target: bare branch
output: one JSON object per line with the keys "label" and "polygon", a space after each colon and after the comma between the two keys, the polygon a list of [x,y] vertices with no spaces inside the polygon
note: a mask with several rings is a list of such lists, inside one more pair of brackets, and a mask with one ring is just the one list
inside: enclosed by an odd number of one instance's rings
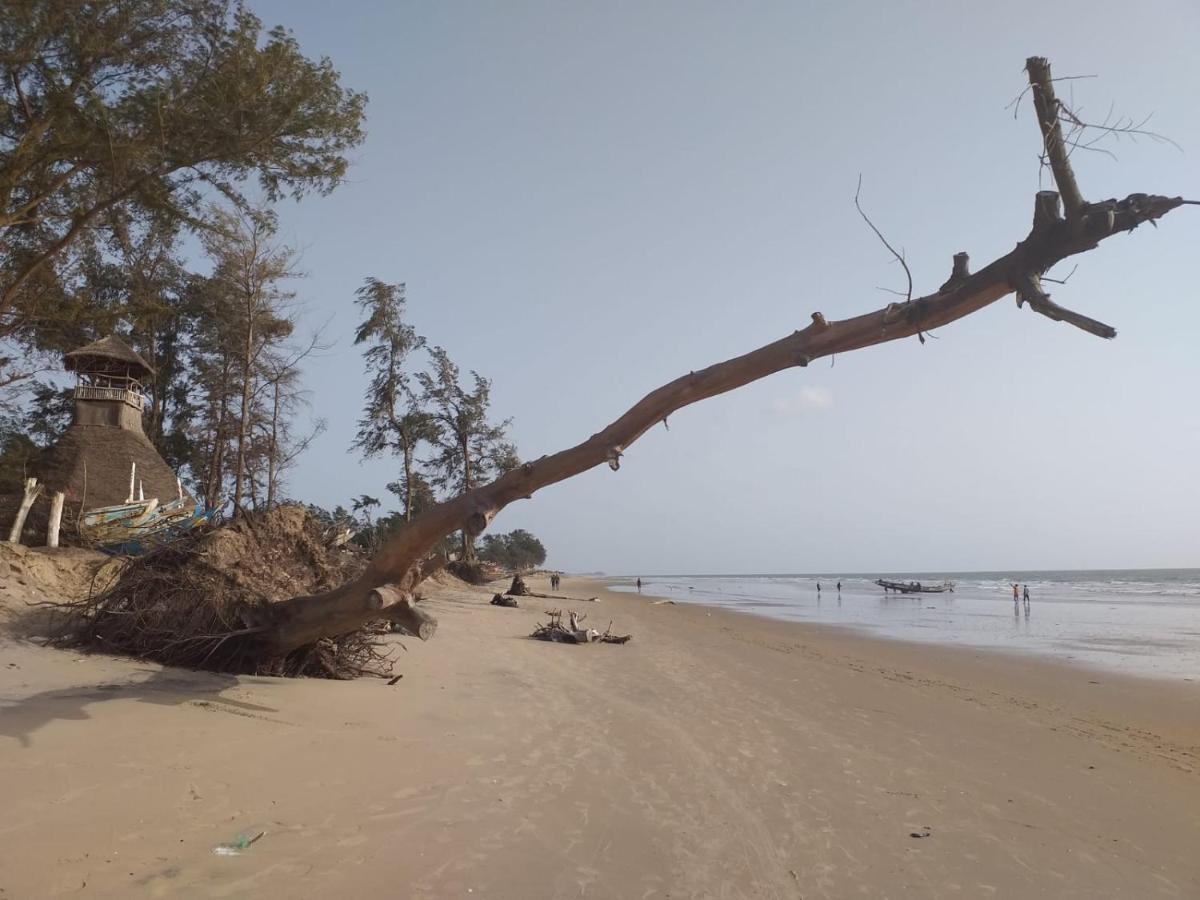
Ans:
{"label": "bare branch", "polygon": [[1054,91],[1049,62],[1043,57],[1031,57],[1025,61],[1039,126],[1043,136],[1043,146],[1064,204],[1067,220],[1077,219],[1082,213],[1084,202],[1069,161],[1067,149],[1063,136],[1059,113],[1061,108]]}
{"label": "bare branch", "polygon": [[898,252],[887,240],[864,211],[860,203],[860,198],[862,182],[862,176],[860,172],[854,200],[855,205],[860,215],[883,244],[901,264],[904,269],[907,280],[906,302],[911,301],[912,296],[913,284],[911,272],[902,253]]}
{"label": "bare branch", "polygon": [[1037,275],[1023,274],[1013,279],[1013,286],[1017,292],[1017,304],[1019,308],[1026,301],[1034,311],[1053,320],[1065,322],[1099,337],[1107,339],[1115,338],[1117,331],[1108,325],[1053,303],[1050,298],[1041,288],[1040,279]]}

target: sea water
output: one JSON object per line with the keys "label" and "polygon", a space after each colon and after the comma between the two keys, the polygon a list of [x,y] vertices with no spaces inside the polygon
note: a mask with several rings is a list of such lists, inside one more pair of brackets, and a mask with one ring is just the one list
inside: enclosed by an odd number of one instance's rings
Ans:
{"label": "sea water", "polygon": [[[1200,681],[1200,569],[940,573],[936,572],[882,574],[642,576],[642,594],[744,611],[778,619],[848,626],[877,636],[911,641],[1014,650],[1136,675]],[[953,594],[886,594],[874,579],[939,584],[945,580],[956,582]],[[1027,612],[1023,602],[1013,603],[1012,583],[1028,586],[1032,598]],[[611,578],[613,590],[636,591],[633,578]]]}

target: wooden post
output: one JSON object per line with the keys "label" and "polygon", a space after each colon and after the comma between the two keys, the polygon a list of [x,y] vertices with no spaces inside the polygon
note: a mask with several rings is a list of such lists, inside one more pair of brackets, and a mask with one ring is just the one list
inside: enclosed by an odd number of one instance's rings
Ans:
{"label": "wooden post", "polygon": [[57,548],[59,544],[60,527],[65,495],[60,491],[54,493],[51,500],[50,515],[47,531],[47,547]]}
{"label": "wooden post", "polygon": [[20,539],[27,516],[41,489],[36,478],[29,478],[25,480],[24,495],[15,520],[9,533],[8,542],[13,543],[20,543]]}
{"label": "wooden post", "polygon": [[145,499],[144,495],[143,484],[140,479],[138,482],[138,501],[144,501]]}
{"label": "wooden post", "polygon": [[131,466],[131,470],[128,494],[126,503],[132,503],[135,499],[134,494],[136,470],[136,462],[133,462]]}

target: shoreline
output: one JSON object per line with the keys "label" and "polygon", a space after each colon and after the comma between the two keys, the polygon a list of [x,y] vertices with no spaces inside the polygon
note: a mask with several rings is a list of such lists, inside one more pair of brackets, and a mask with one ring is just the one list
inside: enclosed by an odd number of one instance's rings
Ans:
{"label": "shoreline", "polygon": [[[337,895],[643,898],[912,896],[1183,897],[1200,892],[1194,837],[1200,829],[1200,690],[1125,677],[1089,678],[1079,670],[958,648],[918,646],[692,604],[654,605],[648,595],[619,594],[592,580],[564,578],[562,593],[601,597],[599,603],[521,598],[518,610],[487,605],[496,585],[475,588],[444,578],[428,584],[425,603],[441,624],[432,642],[396,638],[398,682],[286,680],[172,670],[127,660],[0,640],[0,773],[12,814],[0,827],[0,886],[14,896],[324,897]],[[527,638],[546,610],[586,612],[589,625],[634,635],[627,645],[558,646]],[[240,857],[215,856],[211,849],[250,828],[267,833]]]}
{"label": "shoreline", "polygon": [[[775,621],[841,629],[880,640],[896,640],[920,646],[946,647],[1002,653],[1089,669],[1106,677],[1121,675],[1165,683],[1200,682],[1200,634],[1192,624],[1200,609],[1193,594],[1186,601],[1130,601],[1127,594],[1096,595],[1090,582],[1060,584],[1065,593],[1054,594],[1045,584],[1035,589],[1031,620],[1029,606],[1017,615],[1017,606],[976,584],[959,585],[961,591],[888,598],[860,581],[848,581],[845,594],[834,592],[832,581],[824,596],[791,576],[683,577],[667,579],[661,576],[647,581],[641,593],[680,603],[742,612]],[[604,579],[614,593],[638,596],[632,584],[622,576]],[[1159,596],[1153,592],[1135,592],[1134,596]]]}
{"label": "shoreline", "polygon": [[[1200,681],[1112,671],[1081,661],[1055,659],[1024,649],[923,642],[895,636],[874,634],[852,624],[799,621],[777,618],[748,609],[735,609],[692,601],[680,601],[647,592],[610,591],[603,581],[593,578],[571,579],[614,598],[670,601],[665,606],[714,620],[720,628],[724,619],[732,620],[729,625],[763,643],[764,648],[788,652],[795,649],[811,659],[832,659],[834,654],[845,654],[858,665],[894,670],[902,676],[942,682],[954,677],[995,694],[1022,695],[1020,700],[1054,708],[1069,707],[1080,712],[1104,710],[1107,718],[1119,709],[1120,718],[1136,722],[1157,740],[1167,732],[1190,761],[1184,770],[1200,772]],[[947,685],[953,694],[959,692],[963,685]]]}

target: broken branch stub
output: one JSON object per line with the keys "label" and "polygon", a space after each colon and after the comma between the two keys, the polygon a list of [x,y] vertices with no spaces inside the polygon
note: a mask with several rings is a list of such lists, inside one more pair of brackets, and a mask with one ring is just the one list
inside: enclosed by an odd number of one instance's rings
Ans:
{"label": "broken branch stub", "polygon": [[385,617],[400,630],[408,634],[419,637],[423,642],[432,638],[437,628],[437,620],[417,607],[414,595],[392,584],[378,586],[368,593],[368,604],[377,609],[382,609]]}

